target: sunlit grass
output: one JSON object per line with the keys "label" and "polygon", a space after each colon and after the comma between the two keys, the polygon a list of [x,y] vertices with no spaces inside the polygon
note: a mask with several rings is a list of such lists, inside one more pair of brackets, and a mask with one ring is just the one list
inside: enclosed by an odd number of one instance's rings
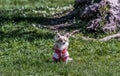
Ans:
{"label": "sunlit grass", "polygon": [[67,9],[71,9],[73,4],[74,4],[74,0],[59,0],[61,1],[53,0],[29,0],[31,1],[27,0],[12,0],[14,1],[6,0],[1,0],[0,5],[0,11],[1,15],[0,16],[11,17],[16,17],[20,16],[25,17],[31,17],[29,16],[36,17],[40,16],[47,17],[53,15],[54,15],[54,14],[59,12],[60,13],[65,10]]}
{"label": "sunlit grass", "polygon": [[[61,62],[62,63],[57,63],[57,64],[52,61],[53,47],[54,41],[54,37],[55,33],[49,30],[41,29],[40,28],[38,29],[35,27],[29,26],[29,24],[25,26],[23,26],[25,24],[23,23],[16,24],[8,23],[0,27],[1,28],[1,32],[5,33],[1,35],[0,46],[0,74],[3,75],[7,75],[11,76],[16,75],[42,75],[46,76],[47,75],[68,75],[73,76],[71,75],[80,76],[110,76],[110,75],[114,76],[118,76],[120,75],[119,71],[120,67],[120,61],[119,63],[120,57],[120,44],[118,41],[114,40],[108,41],[108,42],[88,41],[84,41],[80,39],[78,35],[76,35],[76,38],[71,37],[70,40],[70,46],[68,50],[69,50],[70,55],[73,59],[73,61],[67,64],[67,65]],[[19,30],[22,26],[23,27],[23,29]]]}
{"label": "sunlit grass", "polygon": [[3,8],[7,9],[12,8],[20,8],[21,7],[32,8],[41,6],[46,7],[59,7],[57,6],[61,7],[66,6],[70,4],[73,4],[74,0],[59,0],[61,1],[55,0],[11,0],[13,1],[9,0],[0,0],[0,8],[2,8],[3,10]]}
{"label": "sunlit grass", "polygon": [[[54,39],[55,32],[51,31],[51,30],[39,28],[37,27],[33,27],[32,24],[26,21],[17,22],[11,21],[8,19],[7,23],[6,20],[0,23],[0,76],[120,76],[120,42],[116,40],[111,40],[107,42],[91,41],[85,41],[80,38],[80,36],[86,35],[87,36],[96,38],[100,38],[104,36],[97,33],[93,34],[91,34],[83,30],[85,23],[86,22],[82,22],[78,23],[79,27],[78,27],[82,32],[70,38],[70,45],[68,49],[70,55],[73,59],[73,61],[67,64],[61,62],[59,63],[54,63],[52,59]],[[23,13],[22,14],[24,14],[30,17],[34,16],[34,17],[39,15],[35,15],[35,12],[32,12],[31,9],[34,10],[40,11],[41,10],[36,8],[38,7],[42,7],[41,11],[47,11],[51,12],[52,11],[57,12],[55,8],[60,7],[58,10],[61,8],[60,12],[61,11],[63,11],[65,6],[69,7],[69,4],[73,5],[74,0],[11,0],[0,0],[0,9],[5,10],[15,10],[17,13],[10,12],[10,14],[6,13],[8,12],[2,13],[0,15],[2,16],[6,16],[7,18],[20,16],[19,12],[22,10],[18,10],[22,8]],[[52,14],[48,14],[48,17],[45,12],[40,14],[43,16],[45,14],[48,18]],[[24,17],[23,15],[21,16]]]}

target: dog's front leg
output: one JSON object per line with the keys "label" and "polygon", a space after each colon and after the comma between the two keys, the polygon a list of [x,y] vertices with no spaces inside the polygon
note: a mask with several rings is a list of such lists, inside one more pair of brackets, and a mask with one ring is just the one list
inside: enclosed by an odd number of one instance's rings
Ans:
{"label": "dog's front leg", "polygon": [[65,62],[66,64],[74,59],[70,58],[67,58]]}

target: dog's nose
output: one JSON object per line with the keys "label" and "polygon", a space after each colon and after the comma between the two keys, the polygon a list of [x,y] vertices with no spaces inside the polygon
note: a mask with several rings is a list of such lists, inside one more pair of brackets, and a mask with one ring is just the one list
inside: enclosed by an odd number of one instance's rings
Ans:
{"label": "dog's nose", "polygon": [[63,40],[58,40],[61,42],[63,42]]}
{"label": "dog's nose", "polygon": [[65,42],[62,43],[65,44]]}

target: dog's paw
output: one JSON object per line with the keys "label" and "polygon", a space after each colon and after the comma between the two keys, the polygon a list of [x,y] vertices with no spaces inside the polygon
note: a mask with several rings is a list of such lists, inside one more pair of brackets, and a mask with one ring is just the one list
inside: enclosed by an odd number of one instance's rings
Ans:
{"label": "dog's paw", "polygon": [[68,58],[66,62],[66,64],[74,59],[71,58]]}
{"label": "dog's paw", "polygon": [[74,59],[70,58],[67,60],[71,61]]}

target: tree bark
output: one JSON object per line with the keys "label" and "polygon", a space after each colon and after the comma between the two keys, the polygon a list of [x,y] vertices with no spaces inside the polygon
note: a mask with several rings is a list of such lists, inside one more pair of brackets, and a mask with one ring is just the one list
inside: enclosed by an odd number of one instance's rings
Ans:
{"label": "tree bark", "polygon": [[108,32],[112,33],[110,32],[115,32],[119,30],[120,30],[120,4],[119,0],[75,0],[75,9],[79,10],[77,17],[78,15],[80,19],[89,19],[88,23],[86,28],[89,30],[100,31],[100,30],[104,32]]}

